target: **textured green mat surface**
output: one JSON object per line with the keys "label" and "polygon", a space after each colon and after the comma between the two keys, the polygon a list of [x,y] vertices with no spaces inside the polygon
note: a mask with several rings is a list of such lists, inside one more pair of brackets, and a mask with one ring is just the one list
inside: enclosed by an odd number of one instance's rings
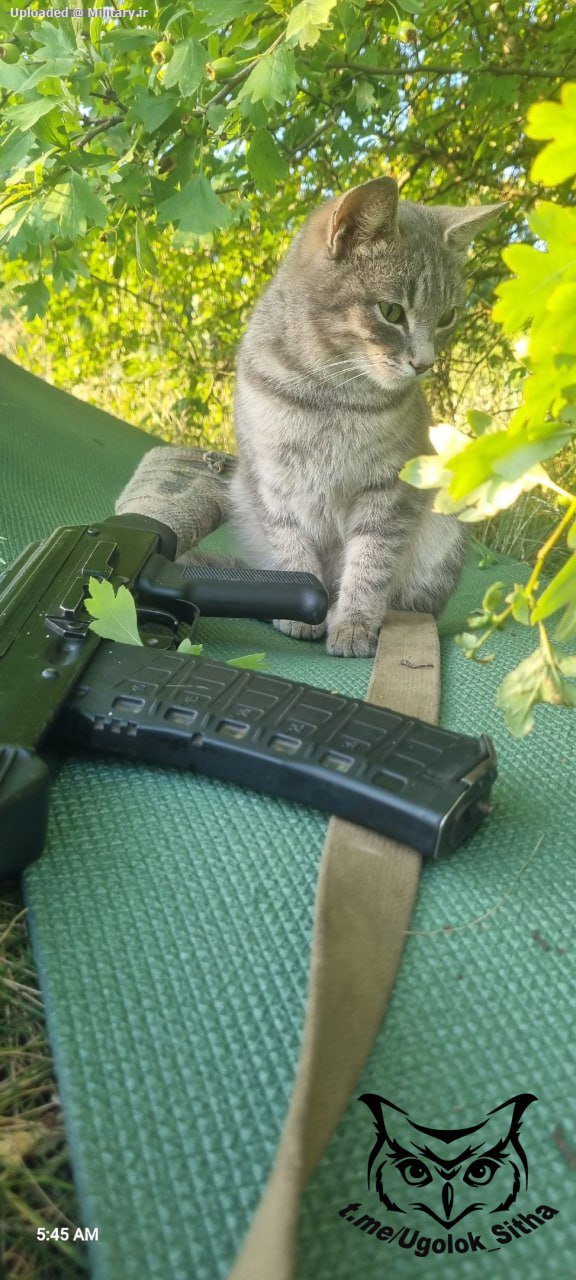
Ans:
{"label": "textured green mat surface", "polygon": [[[264,1185],[289,1097],[305,1001],[315,882],[327,821],[315,812],[191,775],[79,754],[67,759],[53,786],[49,848],[25,879],[32,931],[85,1223],[100,1228],[91,1263],[96,1280],[223,1280]],[[536,733],[520,745],[509,737],[493,704],[498,680],[532,645],[521,628],[497,641],[497,659],[488,669],[467,664],[449,638],[443,641],[442,723],[451,728],[493,733],[501,768],[492,819],[457,856],[426,869],[391,1009],[347,1112],[303,1199],[297,1280],[376,1280],[382,1277],[497,1277],[527,1280],[574,1275],[576,1149],[573,906],[576,883],[576,804],[573,794],[576,716],[555,707],[538,713]],[[366,1188],[366,1166],[373,1139],[372,1118],[355,1097],[366,1089],[384,1095],[429,1128],[472,1126],[515,1092],[533,1092],[540,1100],[526,1111],[523,1133],[530,1171],[529,1188],[498,1221],[545,1203],[559,1209],[557,1217],[495,1252],[425,1256],[363,1234],[338,1215],[351,1202],[397,1229],[403,1223]],[[144,450],[158,442],[55,391],[0,360],[0,521],[7,558],[58,524],[106,515]],[[372,663],[328,658],[323,647],[299,644],[256,622],[206,621],[199,637],[214,657],[266,649],[271,671],[362,697]],[[459,618],[496,576],[512,583],[524,570],[507,562],[489,571],[469,570],[446,618]],[[488,1225],[473,1223],[489,1243]]]}

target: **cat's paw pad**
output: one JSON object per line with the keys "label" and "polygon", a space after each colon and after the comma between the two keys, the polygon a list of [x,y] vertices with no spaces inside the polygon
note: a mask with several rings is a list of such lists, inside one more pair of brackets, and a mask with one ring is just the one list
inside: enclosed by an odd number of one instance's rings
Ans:
{"label": "cat's paw pad", "polygon": [[347,625],[336,625],[329,630],[327,641],[327,651],[334,656],[351,657],[366,657],[373,656],[376,652],[378,641],[378,634],[363,624],[349,624]]}
{"label": "cat's paw pad", "polygon": [[325,635],[327,625],[325,621],[318,624],[309,624],[298,621],[280,619],[273,622],[274,627],[284,634],[294,639],[308,641],[313,641],[321,639]]}

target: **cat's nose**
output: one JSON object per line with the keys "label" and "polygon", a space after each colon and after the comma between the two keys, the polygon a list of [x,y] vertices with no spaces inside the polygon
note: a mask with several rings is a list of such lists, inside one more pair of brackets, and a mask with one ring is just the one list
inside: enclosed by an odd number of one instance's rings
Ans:
{"label": "cat's nose", "polygon": [[415,370],[417,375],[425,372],[433,366],[434,360],[424,361],[418,361],[411,357],[409,362]]}

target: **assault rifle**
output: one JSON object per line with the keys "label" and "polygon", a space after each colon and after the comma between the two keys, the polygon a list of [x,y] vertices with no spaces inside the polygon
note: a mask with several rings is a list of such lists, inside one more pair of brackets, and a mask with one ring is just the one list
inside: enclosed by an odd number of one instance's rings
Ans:
{"label": "assault rifle", "polygon": [[[59,527],[46,540],[31,544],[0,577],[0,878],[17,875],[42,852],[46,835],[51,772],[46,760],[57,759],[69,744],[193,770],[274,795],[306,803],[374,829],[433,856],[456,847],[489,813],[488,797],[496,772],[494,748],[488,738],[457,734],[381,708],[295,682],[176,651],[176,636],[184,623],[191,634],[201,614],[226,617],[287,618],[318,624],[326,617],[327,597],[323,586],[313,575],[176,563],[176,536],[168,526],[144,515],[123,514],[92,525]],[[135,596],[143,646],[104,641],[92,631],[85,603],[90,577],[129,587]]]}

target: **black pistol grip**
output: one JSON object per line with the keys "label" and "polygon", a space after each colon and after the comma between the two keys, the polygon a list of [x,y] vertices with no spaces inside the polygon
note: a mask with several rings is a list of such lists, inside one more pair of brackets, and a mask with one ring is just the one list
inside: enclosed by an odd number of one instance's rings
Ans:
{"label": "black pistol grip", "polygon": [[33,861],[41,855],[45,842],[48,818],[50,774],[45,762],[29,749],[0,744],[0,881],[17,876]]}
{"label": "black pistol grip", "polygon": [[247,617],[259,619],[288,619],[315,624],[325,621],[328,605],[328,595],[322,583],[313,574],[270,570],[260,570],[249,567],[221,567],[217,564],[206,566],[165,562],[161,556],[152,555],[137,583],[140,601],[165,605],[172,603],[178,613],[177,600],[184,600],[196,605],[202,615],[225,617]]}

